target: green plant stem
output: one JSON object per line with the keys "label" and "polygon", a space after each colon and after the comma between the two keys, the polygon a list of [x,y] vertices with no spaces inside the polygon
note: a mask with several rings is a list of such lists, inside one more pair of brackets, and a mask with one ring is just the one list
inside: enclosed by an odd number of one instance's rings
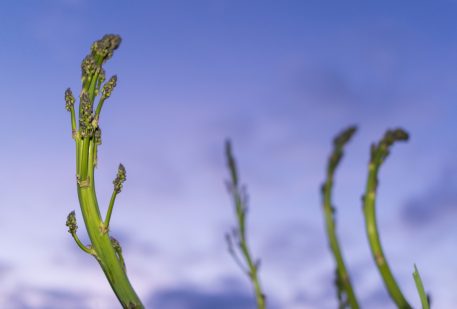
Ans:
{"label": "green plant stem", "polygon": [[[266,309],[266,297],[262,289],[258,273],[260,262],[261,261],[255,262],[248,246],[246,231],[247,196],[244,190],[240,187],[238,173],[235,161],[231,149],[231,145],[228,140],[226,143],[226,157],[231,179],[228,183],[229,192],[232,196],[235,206],[235,212],[237,220],[237,226],[234,230],[233,237],[229,233],[227,237],[229,252],[245,274],[246,274],[252,283],[258,309]],[[234,246],[234,242],[231,237],[235,238],[240,254],[243,258],[246,265],[243,265],[242,261],[238,256]]]}
{"label": "green plant stem", "polygon": [[[335,171],[343,155],[343,148],[348,141],[349,141],[357,129],[354,127],[350,127],[337,136],[334,141],[334,149],[329,159],[327,169],[327,177],[325,182],[322,187],[323,207],[327,232],[330,248],[334,256],[337,267],[336,271],[337,277],[338,298],[340,302],[340,308],[344,308],[347,305],[354,309],[359,307],[357,299],[352,287],[350,277],[344,262],[336,232],[334,213],[335,209],[332,205],[332,200],[331,198]],[[346,294],[347,299],[343,301],[340,289]]]}
{"label": "green plant stem", "polygon": [[430,307],[429,301],[427,295],[425,291],[421,277],[417,268],[415,264],[414,266],[414,269],[413,276],[416,286],[418,293],[419,294],[422,306],[422,309],[429,309]]}
{"label": "green plant stem", "polygon": [[92,255],[95,255],[95,253],[93,249],[89,248],[82,243],[78,237],[76,233],[71,233],[72,236],[79,247],[85,252]]}
{"label": "green plant stem", "polygon": [[107,213],[105,218],[104,225],[106,229],[109,229],[109,225],[113,208],[117,194],[118,193],[114,190],[111,197]]}
{"label": "green plant stem", "polygon": [[75,138],[75,135],[77,131],[76,122],[75,112],[73,106],[70,111],[71,115],[72,134],[72,137]]}
{"label": "green plant stem", "polygon": [[[95,256],[106,276],[114,292],[124,308],[143,308],[140,300],[130,283],[126,273],[124,271],[122,263],[118,257],[113,247],[108,233],[104,230],[96,197],[94,183],[93,179],[89,179],[89,186],[85,186],[77,185],[78,196],[85,224],[91,243],[92,248],[95,252]],[[93,165],[89,164],[89,169],[86,174],[93,175]],[[93,147],[88,156],[88,161],[93,158],[94,154]]]}
{"label": "green plant stem", "polygon": [[364,213],[366,230],[373,258],[382,277],[385,285],[392,299],[396,304],[398,308],[405,309],[412,308],[406,300],[397,283],[393,275],[389,266],[382,247],[378,231],[375,206],[376,200],[376,194],[378,183],[378,175],[380,167],[388,155],[391,146],[397,141],[406,141],[409,135],[401,129],[391,131],[389,129],[381,140],[377,145],[372,145],[371,152],[371,156],[365,193],[363,197],[363,209]]}
{"label": "green plant stem", "polygon": [[[249,249],[247,244],[247,240],[245,230],[245,223],[244,214],[242,217],[239,213],[237,216],[238,220],[238,225],[239,223],[241,233],[240,234],[240,239],[239,246],[247,264],[248,271],[248,275],[253,283],[256,299],[257,305],[259,309],[263,309],[266,307],[265,300],[265,296],[262,290],[258,276],[258,267],[253,261],[252,256]],[[241,204],[239,208],[237,205],[237,209],[241,209]]]}
{"label": "green plant stem", "polygon": [[96,119],[98,119],[104,103],[105,99],[105,98],[102,97],[99,102],[96,108],[95,115]]}

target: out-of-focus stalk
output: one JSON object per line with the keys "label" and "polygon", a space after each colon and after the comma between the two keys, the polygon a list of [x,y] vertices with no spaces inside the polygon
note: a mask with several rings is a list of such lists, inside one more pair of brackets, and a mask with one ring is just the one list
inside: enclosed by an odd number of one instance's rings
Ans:
{"label": "out-of-focus stalk", "polygon": [[335,209],[332,203],[332,192],[334,181],[334,174],[343,156],[345,145],[349,142],[356,131],[356,127],[352,126],[341,132],[333,141],[333,151],[328,161],[326,175],[326,179],[322,187],[322,204],[324,213],[327,232],[330,248],[334,256],[336,264],[336,278],[335,282],[337,287],[337,292],[339,303],[339,308],[344,308],[349,307],[354,309],[359,307],[359,305],[351,283],[350,277],[343,258],[336,232],[335,215]]}
{"label": "out-of-focus stalk", "polygon": [[245,188],[240,185],[239,181],[239,177],[235,160],[232,151],[231,145],[229,141],[227,141],[225,147],[226,159],[230,175],[230,179],[227,183],[228,190],[233,199],[237,221],[237,226],[233,230],[231,234],[227,234],[226,238],[228,245],[229,252],[245,274],[248,276],[253,286],[258,309],[266,309],[266,298],[261,286],[258,274],[260,264],[260,260],[254,261],[252,255],[248,246],[246,228],[247,200],[247,196]]}
{"label": "out-of-focus stalk", "polygon": [[421,301],[422,309],[429,309],[430,307],[429,300],[424,288],[422,280],[416,265],[414,265],[414,269],[413,276],[416,286]]}
{"label": "out-of-focus stalk", "polygon": [[403,129],[396,129],[394,130],[388,130],[378,144],[371,145],[371,154],[369,166],[368,176],[365,193],[363,197],[363,208],[365,220],[365,224],[372,255],[386,287],[392,299],[396,304],[398,308],[405,309],[412,308],[405,298],[398,285],[387,262],[381,243],[377,226],[375,205],[379,170],[388,155],[389,155],[391,146],[396,142],[408,140],[409,136]]}

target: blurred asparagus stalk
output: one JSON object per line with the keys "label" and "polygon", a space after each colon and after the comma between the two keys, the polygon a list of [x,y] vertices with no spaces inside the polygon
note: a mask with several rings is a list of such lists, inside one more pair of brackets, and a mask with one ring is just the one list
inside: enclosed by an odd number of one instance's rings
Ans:
{"label": "blurred asparagus stalk", "polygon": [[[121,247],[118,241],[109,236],[109,225],[112,211],[117,194],[121,192],[123,182],[126,180],[126,171],[122,164],[119,167],[117,175],[114,181],[114,188],[105,221],[102,219],[96,196],[94,174],[94,170],[97,164],[97,148],[101,143],[101,130],[99,126],[99,119],[102,107],[106,99],[110,97],[118,78],[113,76],[102,86],[105,80],[105,72],[102,65],[112,57],[113,53],[121,43],[121,38],[117,35],[105,35],[103,38],[93,43],[90,54],[86,56],[82,63],[82,88],[79,99],[80,99],[78,118],[78,126],[74,107],[75,99],[70,89],[65,92],[66,109],[70,112],[71,116],[72,135],[76,145],[76,179],[78,196],[84,222],[91,242],[90,246],[85,246],[79,239],[76,233],[78,227],[74,210],[69,214],[67,220],[67,225],[71,234],[80,248],[85,252],[93,256],[98,261],[119,301],[124,308],[143,308],[142,304],[130,283],[127,276]],[[94,112],[94,100],[99,95],[101,96]]]}
{"label": "blurred asparagus stalk", "polygon": [[345,145],[349,142],[356,131],[356,127],[351,126],[340,133],[333,141],[333,151],[328,161],[326,175],[326,179],[322,187],[322,198],[327,234],[329,241],[330,248],[334,256],[336,264],[336,276],[335,281],[337,288],[337,292],[339,304],[339,308],[345,308],[349,307],[354,309],[359,307],[357,299],[352,287],[351,281],[341,251],[336,232],[335,215],[335,209],[332,203],[332,192],[334,181],[334,174],[343,156]]}
{"label": "blurred asparagus stalk", "polygon": [[405,298],[398,285],[392,273],[385,256],[382,247],[377,226],[375,205],[379,170],[382,164],[390,153],[390,149],[395,142],[407,141],[409,137],[408,133],[401,129],[388,130],[378,144],[371,145],[371,154],[369,166],[368,176],[365,193],[362,198],[366,229],[371,250],[374,260],[381,275],[385,285],[393,301],[396,303],[397,307],[403,309],[412,308]]}
{"label": "blurred asparagus stalk", "polygon": [[414,269],[413,276],[416,286],[421,301],[422,309],[429,309],[430,307],[430,302],[424,288],[422,280],[416,265],[414,265]]}
{"label": "blurred asparagus stalk", "polygon": [[253,285],[257,306],[258,309],[266,309],[266,297],[261,287],[261,286],[258,274],[260,264],[260,260],[254,261],[247,242],[246,227],[246,216],[248,208],[247,194],[245,188],[240,185],[238,172],[230,141],[227,141],[225,147],[226,159],[230,175],[230,179],[227,183],[228,190],[233,200],[237,221],[237,227],[233,229],[231,235],[229,232],[226,236],[229,252],[242,270],[248,277]]}

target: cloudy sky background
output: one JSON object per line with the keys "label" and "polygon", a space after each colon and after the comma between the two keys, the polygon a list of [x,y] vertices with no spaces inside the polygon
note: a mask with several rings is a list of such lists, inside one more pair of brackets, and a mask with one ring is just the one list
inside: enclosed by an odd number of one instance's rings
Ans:
{"label": "cloudy sky background", "polygon": [[337,207],[338,232],[359,300],[365,308],[392,308],[370,254],[364,228],[360,197],[364,188],[370,144],[380,138],[386,129],[401,126],[411,133],[410,143],[396,145],[381,172],[378,205],[378,214],[383,244],[393,271],[409,301],[416,307],[420,306],[412,277],[413,263],[417,263],[435,308],[451,308],[456,304],[457,188],[456,130],[457,100],[457,1],[384,1],[380,3],[361,1],[252,1],[230,0],[161,1],[20,1],[0,2],[0,93],[2,150],[0,188],[0,308],[115,308],[118,304],[96,261],[79,250],[65,228],[66,215],[75,208],[80,222],[79,236],[87,242],[75,190],[74,149],[63,93],[69,85],[78,94],[80,87],[80,63],[93,41],[110,32],[122,35],[123,43],[106,67],[107,75],[118,74],[119,83],[102,114],[103,139],[96,182],[103,213],[107,206],[119,161],[127,167],[127,182],[116,203],[111,225],[112,234],[121,241],[131,281],[147,307],[164,309],[255,308],[250,285],[228,254],[223,236],[234,223],[232,206],[223,184],[227,176],[223,154],[223,140],[231,137],[243,180],[250,194],[249,235],[254,254],[262,259],[261,277],[271,308],[336,308],[333,280],[334,264],[326,243],[319,192],[333,136],[351,123],[359,125],[359,131],[349,146],[337,175],[334,199]]}

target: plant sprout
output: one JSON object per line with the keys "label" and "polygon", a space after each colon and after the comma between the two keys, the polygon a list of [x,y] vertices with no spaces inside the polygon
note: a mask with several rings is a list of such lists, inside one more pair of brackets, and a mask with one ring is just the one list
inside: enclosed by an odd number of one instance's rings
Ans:
{"label": "plant sprout", "polygon": [[378,175],[380,167],[390,153],[390,149],[395,142],[403,141],[407,141],[409,137],[408,133],[401,129],[388,130],[378,144],[371,145],[371,153],[368,176],[365,193],[363,197],[363,208],[365,220],[365,224],[372,255],[386,287],[392,299],[400,309],[412,308],[406,300],[395,279],[388,264],[382,248],[377,226],[375,206],[376,198],[376,193],[378,185]]}
{"label": "plant sprout", "polygon": [[230,179],[227,183],[227,188],[233,200],[237,221],[237,227],[232,230],[232,234],[227,234],[226,237],[229,252],[242,270],[248,277],[252,283],[256,297],[257,309],[266,309],[266,298],[261,286],[258,274],[260,264],[260,260],[254,261],[247,242],[246,227],[246,219],[248,199],[245,187],[240,185],[238,172],[235,159],[232,153],[232,149],[230,141],[227,141],[225,145],[225,149],[227,164],[230,174]]}
{"label": "plant sprout", "polygon": [[322,187],[322,194],[323,208],[327,232],[330,248],[334,256],[336,264],[336,274],[335,283],[337,287],[337,293],[339,304],[339,308],[345,308],[348,306],[351,308],[359,308],[357,299],[352,287],[350,277],[345,264],[336,233],[335,215],[334,217],[335,210],[331,198],[335,172],[343,156],[344,146],[349,142],[356,131],[356,127],[351,126],[340,133],[333,141],[333,151],[328,161],[326,179]]}
{"label": "plant sprout", "polygon": [[[79,203],[91,244],[87,246],[80,241],[76,233],[78,227],[74,210],[68,216],[66,225],[77,244],[83,251],[91,255],[98,261],[121,305],[125,308],[143,308],[142,304],[130,283],[127,276],[121,247],[118,241],[109,235],[109,226],[115,200],[117,195],[121,192],[122,186],[126,179],[126,172],[124,166],[120,163],[114,183],[114,188],[105,218],[103,221],[97,201],[95,187],[94,170],[97,164],[97,149],[101,142],[101,130],[99,126],[100,113],[104,103],[110,96],[117,82],[117,77],[113,76],[102,86],[105,80],[105,72],[102,65],[113,56],[113,52],[120,46],[121,38],[117,35],[105,35],[102,39],[93,43],[90,54],[85,57],[82,63],[82,88],[79,98],[78,127],[75,112],[75,99],[70,88],[65,91],[66,108],[71,114],[72,135],[76,145],[76,180]],[[94,103],[97,96],[101,97],[94,111]]]}

